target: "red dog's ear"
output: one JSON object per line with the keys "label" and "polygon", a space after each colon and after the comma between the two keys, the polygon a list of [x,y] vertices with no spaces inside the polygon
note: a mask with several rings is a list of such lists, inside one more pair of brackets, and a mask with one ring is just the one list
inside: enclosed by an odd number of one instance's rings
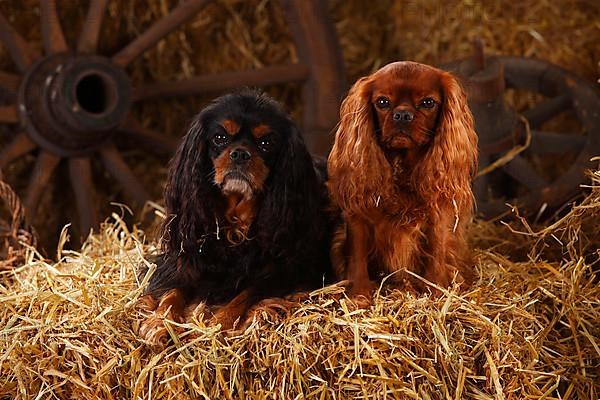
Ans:
{"label": "red dog's ear", "polygon": [[449,203],[459,210],[471,210],[473,203],[473,197],[471,187],[472,180],[477,168],[477,135],[474,128],[474,121],[468,106],[466,96],[459,83],[450,73],[440,72],[444,94],[444,99],[440,118],[432,145],[413,177],[415,187],[420,189],[425,197],[434,201],[439,200],[447,204]]}
{"label": "red dog's ear", "polygon": [[367,209],[377,206],[388,199],[393,199],[393,191],[394,187],[392,171],[377,141],[374,125],[374,119],[371,101],[371,77],[363,77],[354,84],[341,106],[340,119],[333,147],[328,159],[329,187],[335,202],[348,212],[353,213],[364,214]]}

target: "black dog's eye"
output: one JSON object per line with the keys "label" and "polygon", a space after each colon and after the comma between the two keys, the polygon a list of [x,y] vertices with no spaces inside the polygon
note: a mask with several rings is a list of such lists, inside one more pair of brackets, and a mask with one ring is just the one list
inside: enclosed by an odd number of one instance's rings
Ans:
{"label": "black dog's eye", "polygon": [[389,99],[385,97],[378,97],[375,102],[376,106],[381,109],[385,109],[389,108],[391,104]]}
{"label": "black dog's eye", "polygon": [[420,107],[425,108],[433,108],[436,104],[435,100],[429,97],[422,100],[421,101],[419,105]]}
{"label": "black dog's eye", "polygon": [[271,150],[275,142],[274,138],[270,137],[271,136],[268,136],[258,139],[258,146],[262,151],[267,152]]}
{"label": "black dog's eye", "polygon": [[228,135],[224,134],[218,134],[214,136],[212,140],[215,145],[218,146],[222,146],[228,143],[230,139]]}

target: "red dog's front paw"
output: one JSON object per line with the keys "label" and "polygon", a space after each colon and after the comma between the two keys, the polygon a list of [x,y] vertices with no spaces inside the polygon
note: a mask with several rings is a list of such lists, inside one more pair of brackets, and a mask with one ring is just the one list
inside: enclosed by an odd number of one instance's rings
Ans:
{"label": "red dog's front paw", "polygon": [[375,286],[373,282],[369,280],[364,282],[354,283],[350,289],[349,296],[353,303],[359,308],[367,308],[371,306],[372,302],[372,296]]}

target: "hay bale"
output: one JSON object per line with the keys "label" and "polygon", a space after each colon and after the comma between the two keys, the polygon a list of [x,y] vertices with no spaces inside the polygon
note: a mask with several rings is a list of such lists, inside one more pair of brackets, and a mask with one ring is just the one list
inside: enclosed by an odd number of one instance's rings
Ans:
{"label": "hay bale", "polygon": [[[140,342],[135,333],[143,317],[133,309],[144,282],[137,282],[136,270],[145,255],[157,250],[144,242],[142,233],[128,228],[116,214],[100,233],[90,237],[80,252],[59,251],[60,263],[50,263],[31,252],[25,266],[0,274],[0,397],[14,399],[47,398],[151,399],[212,398],[348,398],[353,397],[435,399],[486,398],[509,399],[536,398],[595,399],[600,393],[600,288],[597,269],[600,240],[596,232],[600,216],[600,170],[592,174],[591,193],[584,202],[551,227],[536,232],[478,222],[472,229],[472,240],[477,249],[479,280],[466,292],[449,291],[439,299],[416,297],[383,285],[371,309],[353,311],[337,286],[322,288],[286,316],[260,315],[242,335],[226,337],[197,318],[173,330],[174,344],[157,353]],[[522,257],[502,249],[521,246],[536,251]],[[514,237],[519,244],[509,244]]]}

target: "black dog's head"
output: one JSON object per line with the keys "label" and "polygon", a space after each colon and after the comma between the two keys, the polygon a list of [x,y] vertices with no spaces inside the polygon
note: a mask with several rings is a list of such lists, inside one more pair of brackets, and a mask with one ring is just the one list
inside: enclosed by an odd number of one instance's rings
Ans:
{"label": "black dog's head", "polygon": [[196,252],[200,242],[215,235],[219,228],[231,243],[246,241],[250,226],[257,225],[256,234],[259,238],[271,243],[270,250],[276,253],[293,246],[282,241],[298,239],[306,234],[318,207],[320,188],[311,158],[295,125],[283,111],[280,105],[266,95],[254,91],[235,94],[229,94],[216,99],[197,115],[172,161],[165,193],[166,206],[170,217],[165,227],[164,242],[168,250],[176,252]]}
{"label": "black dog's head", "polygon": [[279,154],[287,150],[286,143],[291,136],[296,134],[295,127],[281,110],[278,104],[265,96],[247,95],[230,95],[219,99],[208,109],[201,114],[200,122],[206,133],[206,142],[214,173],[214,182],[226,196],[237,194],[247,201],[262,193],[266,181],[277,162]]}

